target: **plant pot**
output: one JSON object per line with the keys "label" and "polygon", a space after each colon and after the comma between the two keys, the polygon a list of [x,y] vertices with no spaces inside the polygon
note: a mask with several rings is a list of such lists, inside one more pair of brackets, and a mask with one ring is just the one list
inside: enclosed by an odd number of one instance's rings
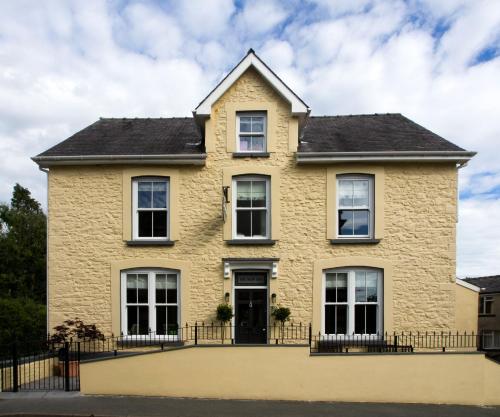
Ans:
{"label": "plant pot", "polygon": [[[68,373],[69,377],[77,377],[79,374],[79,362],[70,360],[69,362]],[[65,376],[65,361],[59,361],[58,366],[59,376]]]}

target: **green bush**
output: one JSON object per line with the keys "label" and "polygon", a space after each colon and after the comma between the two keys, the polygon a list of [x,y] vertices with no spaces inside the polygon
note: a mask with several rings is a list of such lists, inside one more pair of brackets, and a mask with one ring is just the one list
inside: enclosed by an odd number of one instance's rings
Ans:
{"label": "green bush", "polygon": [[233,311],[231,306],[228,304],[219,304],[217,308],[216,315],[217,320],[224,324],[228,322],[232,319],[233,315]]}
{"label": "green bush", "polygon": [[291,313],[289,308],[285,307],[278,306],[278,307],[273,308],[271,314],[273,318],[277,321],[281,322],[282,325],[284,325],[285,321],[289,321]]}
{"label": "green bush", "polygon": [[16,339],[19,341],[36,341],[46,339],[46,310],[44,305],[36,302],[28,298],[0,298],[0,345],[4,346],[11,343]]}

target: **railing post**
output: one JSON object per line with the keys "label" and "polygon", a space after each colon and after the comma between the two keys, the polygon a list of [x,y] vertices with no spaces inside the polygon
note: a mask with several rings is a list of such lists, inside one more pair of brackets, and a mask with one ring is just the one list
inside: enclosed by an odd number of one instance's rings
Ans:
{"label": "railing post", "polygon": [[17,344],[15,340],[12,346],[12,365],[13,385],[13,392],[18,392],[18,361]]}
{"label": "railing post", "polygon": [[309,323],[309,331],[308,335],[309,343],[310,349],[312,345],[312,325],[313,324]]}
{"label": "railing post", "polygon": [[197,345],[198,335],[198,326],[196,321],[195,323],[195,345]]}
{"label": "railing post", "polygon": [[64,366],[64,374],[65,372],[64,379],[64,383],[65,391],[70,391],[69,383],[70,383],[69,373],[70,369],[69,357],[70,357],[69,353],[69,349],[70,345],[69,342],[65,342],[64,345],[64,361],[65,359]]}
{"label": "railing post", "polygon": [[398,335],[395,335],[394,333],[394,352],[397,352],[398,346]]}

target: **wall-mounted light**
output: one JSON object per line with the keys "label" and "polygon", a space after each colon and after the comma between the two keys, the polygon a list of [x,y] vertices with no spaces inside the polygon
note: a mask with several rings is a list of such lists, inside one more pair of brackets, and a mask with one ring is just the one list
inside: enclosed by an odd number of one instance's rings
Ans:
{"label": "wall-mounted light", "polygon": [[230,295],[228,291],[227,293],[226,291],[225,296],[224,298],[226,303],[229,303],[230,299]]}
{"label": "wall-mounted light", "polygon": [[276,304],[276,297],[277,297],[275,293],[274,292],[271,296],[271,301],[273,305]]}

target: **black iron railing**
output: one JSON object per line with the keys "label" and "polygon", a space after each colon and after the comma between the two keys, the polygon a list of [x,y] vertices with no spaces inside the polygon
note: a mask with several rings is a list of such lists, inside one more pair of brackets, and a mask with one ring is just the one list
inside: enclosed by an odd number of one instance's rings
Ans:
{"label": "black iron railing", "polygon": [[467,350],[481,350],[483,345],[483,336],[474,332],[468,333],[448,332],[413,332],[387,333],[371,335],[317,335],[313,336],[310,344],[311,353],[338,353],[361,352],[377,352],[381,353],[398,352],[408,352],[441,351],[441,352]]}

